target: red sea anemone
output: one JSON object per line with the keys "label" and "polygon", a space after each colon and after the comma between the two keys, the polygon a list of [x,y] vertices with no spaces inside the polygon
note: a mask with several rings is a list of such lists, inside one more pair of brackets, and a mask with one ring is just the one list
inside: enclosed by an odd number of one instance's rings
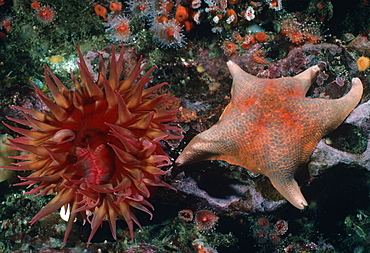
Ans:
{"label": "red sea anemone", "polygon": [[223,42],[222,47],[223,50],[225,54],[230,56],[235,54],[237,52],[237,48],[236,44],[228,40],[227,40]]}
{"label": "red sea anemone", "polygon": [[280,235],[281,235],[285,234],[288,230],[288,222],[284,220],[279,220],[275,223],[274,227],[275,231]]}
{"label": "red sea anemone", "polygon": [[270,224],[269,220],[267,218],[263,217],[259,218],[256,222],[256,227],[259,229],[268,229]]}
{"label": "red sea anemone", "polygon": [[219,218],[216,214],[211,211],[207,210],[200,210],[195,213],[195,217],[194,220],[199,230],[200,229],[202,231],[206,231],[211,229],[215,227],[217,224]]}
{"label": "red sea anemone", "polygon": [[183,209],[178,212],[178,218],[182,220],[182,221],[189,222],[193,220],[194,214],[193,216],[193,211],[189,209]]}
{"label": "red sea anemone", "polygon": [[[143,69],[141,58],[125,80],[119,81],[123,68],[123,49],[117,61],[113,46],[108,79],[102,56],[100,59],[100,72],[97,82],[93,79],[78,48],[79,57],[80,81],[72,74],[72,80],[76,89],[69,90],[45,65],[45,79],[54,100],[45,95],[35,84],[36,93],[49,109],[46,113],[27,108],[13,106],[23,113],[25,119],[8,118],[8,119],[31,128],[30,130],[3,124],[23,136],[10,141],[10,147],[14,149],[29,152],[13,158],[24,160],[6,168],[19,171],[35,171],[26,177],[19,177],[23,182],[16,185],[37,186],[28,192],[28,194],[44,195],[56,194],[54,198],[30,220],[31,224],[64,206],[66,210],[70,207],[71,212],[67,226],[63,243],[65,244],[75,219],[78,213],[91,224],[91,231],[88,241],[88,245],[104,219],[107,220],[114,238],[116,238],[116,216],[125,220],[133,238],[133,222],[140,226],[132,208],[138,209],[152,215],[149,209],[154,207],[146,200],[150,195],[149,187],[163,186],[173,188],[160,179],[160,175],[167,173],[159,168],[170,164],[170,160],[162,148],[160,141],[166,139],[181,138],[166,131],[180,129],[163,123],[178,120],[174,115],[177,112],[156,108],[171,100],[164,95],[153,95],[155,91],[162,87],[164,83],[143,90],[151,79],[150,75],[154,68],[150,69],[143,77],[138,78]],[[87,217],[87,213],[93,213],[92,217]]]}
{"label": "red sea anemone", "polygon": [[55,11],[52,7],[46,6],[38,6],[35,13],[37,20],[38,20],[44,24],[49,24],[53,22],[56,18],[56,16],[57,16]]}

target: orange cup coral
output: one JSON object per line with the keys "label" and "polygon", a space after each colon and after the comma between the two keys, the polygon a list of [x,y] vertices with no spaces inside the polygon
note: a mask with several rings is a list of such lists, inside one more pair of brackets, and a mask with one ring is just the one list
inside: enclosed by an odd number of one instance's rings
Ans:
{"label": "orange cup coral", "polygon": [[100,5],[95,5],[94,8],[95,13],[99,16],[103,18],[105,21],[107,18],[107,10],[104,6]]}
{"label": "orange cup coral", "polygon": [[122,4],[120,3],[112,3],[109,5],[109,9],[112,11],[121,11],[122,9]]}
{"label": "orange cup coral", "polygon": [[370,67],[370,58],[362,56],[362,57],[359,58],[356,63],[359,71],[364,71]]}
{"label": "orange cup coral", "polygon": [[268,40],[269,36],[269,35],[263,32],[259,32],[255,34],[255,39],[260,42],[266,42]]}
{"label": "orange cup coral", "polygon": [[179,5],[176,10],[175,17],[176,20],[180,22],[183,22],[189,18],[189,9],[183,6]]}

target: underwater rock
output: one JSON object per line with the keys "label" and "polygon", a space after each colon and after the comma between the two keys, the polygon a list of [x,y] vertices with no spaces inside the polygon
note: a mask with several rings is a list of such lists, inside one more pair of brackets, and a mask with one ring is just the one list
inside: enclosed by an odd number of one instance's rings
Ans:
{"label": "underwater rock", "polygon": [[[275,210],[287,202],[281,198],[276,199],[269,196],[279,193],[272,187],[264,187],[261,190],[259,179],[263,177],[255,174],[248,178],[248,174],[252,174],[242,167],[230,165],[223,161],[211,162],[207,161],[198,164],[186,166],[185,172],[178,174],[172,185],[181,193],[192,197],[188,197],[184,200],[189,208],[208,208],[217,211],[226,211],[234,214],[258,212],[269,212]],[[225,173],[225,169],[230,171]]]}
{"label": "underwater rock", "polygon": [[368,38],[368,36],[364,36],[363,34],[360,34],[348,44],[348,48],[355,50],[360,54],[363,55],[370,55],[370,42]]}

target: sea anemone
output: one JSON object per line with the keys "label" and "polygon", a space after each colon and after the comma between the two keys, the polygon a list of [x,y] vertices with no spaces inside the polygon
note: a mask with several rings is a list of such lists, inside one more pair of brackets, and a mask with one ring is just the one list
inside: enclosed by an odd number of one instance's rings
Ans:
{"label": "sea anemone", "polygon": [[228,40],[227,40],[223,42],[222,47],[223,50],[225,54],[230,56],[235,54],[237,50],[237,47],[235,43]]}
{"label": "sea anemone", "polygon": [[217,224],[219,218],[216,214],[211,211],[207,210],[200,210],[195,213],[195,219],[194,217],[195,225],[196,223],[198,229],[202,231],[206,231],[214,228]]}
{"label": "sea anemone", "polygon": [[111,40],[115,41],[119,41],[128,42],[131,38],[130,21],[131,20],[123,16],[119,15],[111,19],[110,17],[108,20],[108,24],[110,27],[105,31],[111,34]]}
{"label": "sea anemone", "polygon": [[277,233],[273,231],[271,232],[270,232],[268,236],[269,236],[270,242],[274,245],[276,245],[280,243],[281,242],[281,238],[280,234]]}
{"label": "sea anemone", "polygon": [[242,43],[241,47],[244,49],[248,49],[250,45],[254,44],[255,42],[255,36],[253,35],[246,35],[243,42]]}
{"label": "sea anemone", "polygon": [[41,3],[37,1],[33,1],[31,4],[31,8],[36,10],[38,8],[41,6]]}
{"label": "sea anemone", "polygon": [[180,22],[183,22],[188,19],[189,15],[189,9],[183,6],[179,5],[180,6],[177,6],[175,14],[175,19]]}
{"label": "sea anemone", "polygon": [[194,214],[193,216],[193,211],[189,209],[183,209],[178,212],[178,218],[182,220],[182,221],[189,222],[193,220]]}
{"label": "sea anemone", "polygon": [[254,10],[250,5],[246,10],[242,12],[242,16],[247,20],[250,21],[254,19],[255,17],[255,12]]}
{"label": "sea anemone", "polygon": [[228,9],[226,12],[227,19],[226,20],[227,24],[232,25],[236,24],[238,22],[238,18],[236,12],[232,9]]}
{"label": "sea anemone", "polygon": [[178,47],[182,47],[182,46],[187,43],[184,41],[184,36],[181,31],[184,27],[175,19],[171,19],[169,20],[161,23],[157,23],[151,28],[154,32],[153,39],[162,47],[168,48],[172,47],[174,48]]}
{"label": "sea anemone", "polygon": [[12,106],[21,111],[25,119],[7,118],[17,123],[31,128],[30,130],[16,127],[4,123],[7,127],[23,136],[10,141],[10,147],[28,153],[12,158],[24,160],[6,168],[18,171],[35,171],[26,177],[19,177],[23,182],[16,185],[37,185],[26,194],[47,195],[56,193],[54,198],[34,216],[30,223],[33,224],[42,218],[63,207],[71,210],[63,242],[65,244],[75,219],[78,213],[91,224],[91,232],[87,243],[87,247],[104,219],[108,221],[113,237],[116,238],[116,216],[126,221],[132,238],[134,229],[133,222],[141,227],[132,209],[138,209],[152,215],[148,208],[154,208],[146,199],[150,196],[149,188],[160,186],[173,188],[159,178],[167,172],[160,168],[170,164],[170,159],[165,153],[160,142],[166,139],[181,138],[171,134],[167,130],[178,131],[177,127],[165,124],[167,122],[176,121],[175,111],[159,109],[158,106],[165,104],[172,98],[154,94],[164,83],[144,89],[151,79],[152,67],[143,77],[138,77],[143,70],[141,57],[126,80],[120,80],[123,67],[124,50],[122,49],[117,61],[113,46],[108,75],[102,57],[100,56],[100,71],[98,79],[94,81],[78,48],[79,58],[80,81],[72,74],[72,79],[75,89],[69,90],[51,71],[46,65],[44,69],[46,82],[53,97],[52,100],[34,85],[37,94],[50,111],[44,112],[17,106]]}
{"label": "sea anemone", "polygon": [[153,19],[156,14],[155,9],[155,1],[153,0],[130,0],[126,2],[130,11],[133,15],[138,15],[143,20],[149,21]]}
{"label": "sea anemone", "polygon": [[274,11],[278,11],[282,10],[283,6],[282,5],[282,0],[270,0],[269,2],[269,6],[270,8],[276,10]]}
{"label": "sea anemone", "polygon": [[259,32],[255,34],[255,39],[260,42],[266,42],[268,40],[269,36],[269,35],[263,32]]}
{"label": "sea anemone", "polygon": [[117,12],[122,10],[122,4],[120,3],[112,3],[109,5],[109,9],[112,11],[117,11]]}
{"label": "sea anemone", "polygon": [[266,230],[260,229],[258,230],[256,230],[253,232],[253,236],[256,240],[258,244],[265,244],[268,240],[268,232]]}
{"label": "sea anemone", "polygon": [[159,5],[158,10],[158,15],[162,15],[167,16],[169,15],[174,5],[174,3],[170,0],[160,0],[158,4]]}
{"label": "sea anemone", "polygon": [[270,225],[270,223],[268,219],[264,217],[260,217],[256,222],[255,224],[257,228],[262,229],[268,229]]}
{"label": "sea anemone", "polygon": [[54,8],[47,6],[38,6],[35,10],[35,15],[37,19],[38,20],[42,23],[45,24],[49,24],[53,22],[56,18],[57,16],[55,11]]}
{"label": "sea anemone", "polygon": [[288,222],[284,220],[279,220],[275,223],[274,227],[275,231],[280,235],[281,235],[285,234],[288,230]]}

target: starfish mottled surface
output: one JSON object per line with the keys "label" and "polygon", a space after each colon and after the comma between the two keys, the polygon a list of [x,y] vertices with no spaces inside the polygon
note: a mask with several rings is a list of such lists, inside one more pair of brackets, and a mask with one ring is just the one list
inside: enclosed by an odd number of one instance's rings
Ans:
{"label": "starfish mottled surface", "polygon": [[360,101],[363,90],[361,80],[355,77],[352,81],[352,86],[349,92],[341,98],[337,99],[308,98],[304,96],[319,72],[319,66],[314,66],[293,77],[284,77],[276,79],[260,79],[245,72],[237,65],[229,60],[227,64],[233,78],[231,93],[232,99],[222,114],[218,122],[209,129],[195,136],[175,161],[178,166],[189,164],[206,160],[223,160],[233,164],[242,166],[255,173],[266,175],[274,186],[291,204],[300,209],[304,208],[307,204],[294,177],[297,170],[308,161],[317,144],[321,138],[339,126]]}

